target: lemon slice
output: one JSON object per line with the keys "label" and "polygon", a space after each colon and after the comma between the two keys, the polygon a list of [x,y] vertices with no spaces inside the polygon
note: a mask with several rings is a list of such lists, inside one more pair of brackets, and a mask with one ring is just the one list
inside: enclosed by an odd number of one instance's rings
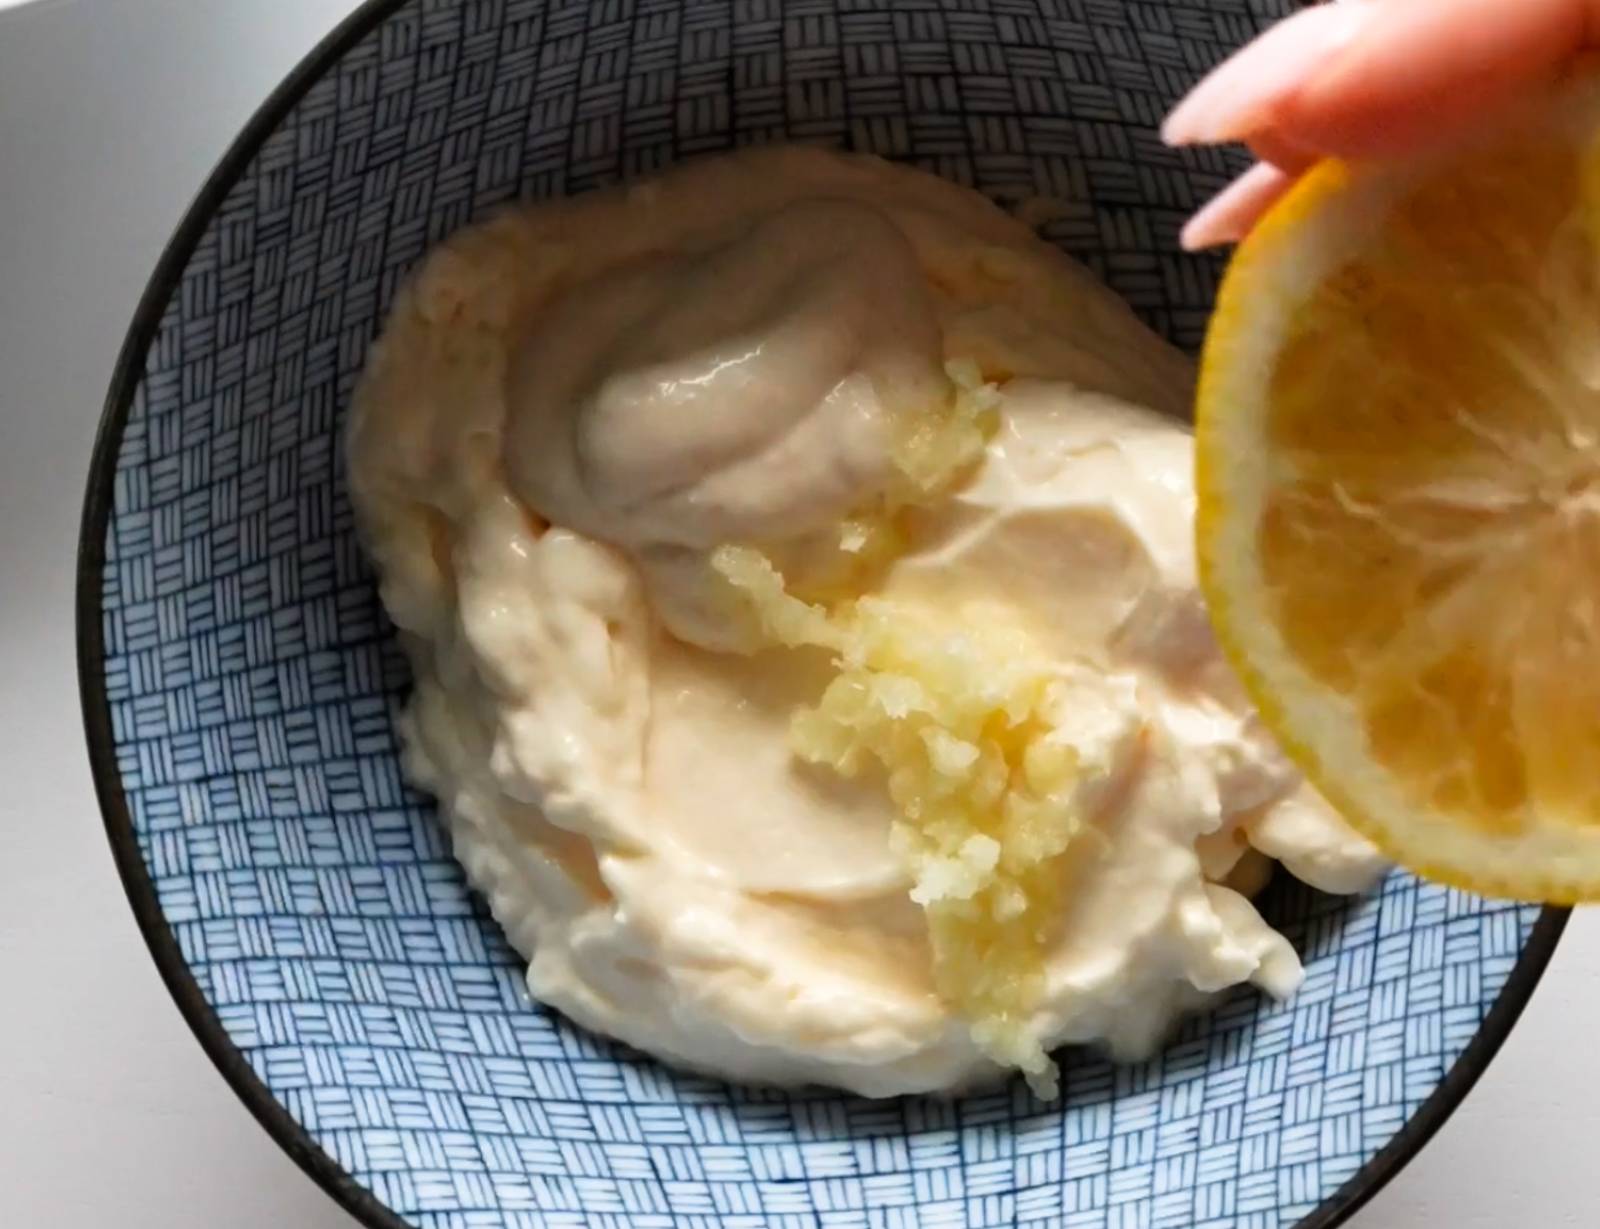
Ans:
{"label": "lemon slice", "polygon": [[1205,346],[1197,418],[1198,543],[1204,589],[1219,636],[1269,725],[1315,783],[1378,845],[1417,873],[1484,894],[1562,902],[1600,898],[1600,143],[1600,87],[1573,82],[1449,155],[1405,165],[1321,164],[1279,204],[1233,258]]}

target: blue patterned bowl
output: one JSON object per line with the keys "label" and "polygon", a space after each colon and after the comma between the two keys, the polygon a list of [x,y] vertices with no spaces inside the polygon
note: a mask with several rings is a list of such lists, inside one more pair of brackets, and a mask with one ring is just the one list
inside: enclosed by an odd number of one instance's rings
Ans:
{"label": "blue patterned bowl", "polygon": [[1020,1085],[959,1101],[865,1102],[826,1092],[740,1089],[673,1073],[528,1003],[517,962],[452,862],[429,803],[401,783],[392,723],[406,677],[352,533],[341,460],[341,420],[365,350],[399,281],[430,243],[507,199],[575,192],[703,151],[786,138],[846,145],[902,158],[1005,198],[1044,193],[1071,203],[1046,233],[1099,271],[1158,328],[1191,345],[1206,321],[1217,265],[1176,253],[1178,221],[1233,168],[1224,155],[1163,150],[1153,126],[1182,86],[1280,10],[1278,0],[465,0],[372,0],[311,55],[259,112],[202,191],[153,277],[124,347],[92,464],[81,546],[79,629],[86,730],[111,842],[150,949],[199,1039],[242,1098],[304,1168],[368,1225],[756,1229],[1319,1227],[1337,1225],[1405,1161],[1458,1103],[1512,1026],[1556,943],[1565,914],[1469,897],[1394,874],[1376,895],[1350,904],[1279,884],[1266,909],[1303,951],[1309,978],[1287,1005],[1243,992],[1188,1026],[1161,1058],[1137,1067],[1069,1059],[1062,1106],[1038,1105]]}

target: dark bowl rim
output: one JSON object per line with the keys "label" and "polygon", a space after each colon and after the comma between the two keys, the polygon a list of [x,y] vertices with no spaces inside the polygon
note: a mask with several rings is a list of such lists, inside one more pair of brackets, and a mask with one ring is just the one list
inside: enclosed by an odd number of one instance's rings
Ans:
{"label": "dark bowl rim", "polygon": [[[103,575],[117,459],[127,418],[142,379],[149,350],[187,265],[219,207],[265,143],[312,87],[350,50],[410,0],[366,0],[304,56],[245,124],[184,214],[148,281],[118,356],[98,427],[87,480],[77,553],[75,609],[79,686],[91,770],[112,853],[139,929],[176,1006],[208,1056],[242,1102],[290,1158],[328,1194],[368,1229],[415,1229],[329,1155],[273,1095],[232,1041],[192,974],[164,914],[136,839],[117,762],[104,674]],[[1407,1164],[1450,1116],[1483,1074],[1523,1011],[1550,960],[1570,916],[1568,908],[1546,906],[1505,983],[1474,1036],[1424,1102],[1381,1149],[1293,1229],[1337,1229]]]}

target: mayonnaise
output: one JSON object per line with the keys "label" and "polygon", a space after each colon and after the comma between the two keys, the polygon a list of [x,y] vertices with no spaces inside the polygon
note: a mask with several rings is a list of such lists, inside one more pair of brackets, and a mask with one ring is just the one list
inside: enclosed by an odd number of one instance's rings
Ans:
{"label": "mayonnaise", "polygon": [[[795,755],[789,725],[834,675],[829,651],[776,645],[712,567],[718,547],[758,545],[802,588],[855,587],[958,626],[1001,627],[1051,674],[1050,732],[1089,767],[1077,796],[1085,830],[1059,859],[1061,907],[1050,916],[1027,1033],[1040,1047],[1091,1041],[1132,1057],[1157,1046],[1179,1013],[1242,981],[1285,996],[1300,982],[1299,959],[1250,904],[1269,856],[1329,891],[1360,891],[1384,864],[1298,777],[1258,726],[1213,642],[1194,576],[1187,364],[1080,268],[972,192],[888,163],[799,148],[753,151],[685,167],[651,183],[515,211],[445,241],[400,294],[357,396],[349,444],[352,499],[417,681],[403,724],[407,774],[439,797],[460,859],[529,965],[531,994],[579,1022],[670,1060],[741,1080],[827,1083],[872,1095],[951,1089],[998,1076],[1003,1067],[936,981],[922,886],[890,836],[901,819],[880,776],[845,777]],[[951,363],[982,372],[986,431],[949,416],[962,398]],[[865,551],[874,516],[894,526],[892,549]]]}

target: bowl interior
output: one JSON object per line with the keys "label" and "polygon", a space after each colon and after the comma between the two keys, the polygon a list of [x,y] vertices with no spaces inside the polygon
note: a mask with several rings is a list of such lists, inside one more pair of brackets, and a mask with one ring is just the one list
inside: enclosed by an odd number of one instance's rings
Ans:
{"label": "bowl interior", "polygon": [[1094,267],[1157,328],[1192,346],[1209,311],[1218,263],[1176,253],[1176,226],[1237,164],[1219,152],[1172,153],[1154,135],[1160,114],[1200,71],[1288,5],[1270,0],[673,0],[372,2],[327,43],[255,120],[179,232],[130,336],[90,483],[81,603],[86,717],[107,819],[135,907],[181,1005],[224,1072],[302,1163],[370,1224],[561,1226],[1241,1226],[1330,1225],[1367,1194],[1451,1108],[1513,1021],[1553,944],[1560,918],[1391,876],[1380,893],[1351,905],[1280,883],[1268,910],[1306,955],[1307,985],[1286,1005],[1239,993],[1196,1021],[1154,1062],[1116,1068],[1088,1055],[1069,1061],[1063,1105],[1041,1106],[1019,1085],[957,1101],[865,1102],[825,1092],[738,1088],[680,1075],[576,1029],[527,1001],[517,961],[462,880],[428,802],[402,783],[391,722],[407,681],[351,528],[339,438],[352,383],[397,284],[432,242],[507,200],[581,191],[700,153],[790,138],[899,157],[1008,201],[1046,195],[1058,204],[1043,233]]}

